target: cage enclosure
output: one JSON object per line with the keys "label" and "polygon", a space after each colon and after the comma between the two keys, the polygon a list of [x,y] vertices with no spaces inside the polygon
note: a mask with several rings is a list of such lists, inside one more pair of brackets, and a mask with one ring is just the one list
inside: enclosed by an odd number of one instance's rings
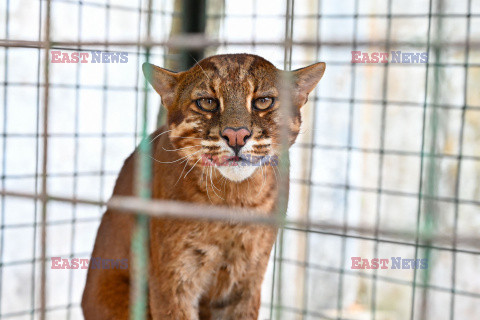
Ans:
{"label": "cage enclosure", "polygon": [[[176,71],[186,70],[204,57],[222,53],[252,53],[264,57],[281,69],[292,70],[323,60],[328,67],[322,81],[302,111],[303,122],[300,133],[289,153],[290,177],[287,218],[263,222],[281,225],[264,281],[259,319],[480,319],[480,70],[480,0],[281,0],[275,1],[253,0],[137,0],[5,0],[0,3],[0,131],[1,194],[0,205],[0,319],[83,319],[80,303],[87,270],[81,262],[90,257],[97,229],[124,160],[149,134],[166,121],[160,97],[148,87],[140,68],[145,61]],[[137,199],[114,199],[108,204],[138,212],[136,241],[135,263],[145,268],[147,217],[169,213],[140,189]],[[145,274],[140,266],[136,281],[137,296],[132,302],[140,311],[131,318],[141,319]],[[56,259],[79,260],[78,268],[54,268]],[[196,217],[187,204],[174,210],[178,216]],[[140,170],[144,187],[148,181],[148,160]]]}

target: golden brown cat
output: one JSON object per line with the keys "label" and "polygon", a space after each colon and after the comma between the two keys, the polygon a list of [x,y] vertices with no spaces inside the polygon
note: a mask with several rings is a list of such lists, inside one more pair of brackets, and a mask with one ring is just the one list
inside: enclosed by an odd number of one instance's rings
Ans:
{"label": "golden brown cat", "polygon": [[[168,124],[151,134],[153,163],[152,198],[251,208],[274,214],[278,186],[274,171],[277,160],[271,162],[280,151],[280,109],[279,84],[282,72],[260,56],[246,54],[212,56],[203,60],[189,70],[176,73],[145,63],[143,69],[154,89],[159,93],[168,112]],[[152,319],[194,320],[199,319],[257,319],[260,302],[261,284],[277,232],[276,228],[267,226],[174,219],[151,218],[150,223],[149,297],[148,316]],[[129,269],[95,269],[90,265],[82,303],[85,319],[127,319],[129,314]],[[134,216],[107,210],[101,221],[92,256],[103,259],[130,259],[130,242],[134,220]],[[295,140],[301,123],[300,109],[324,73],[325,63],[318,63],[291,73],[295,85],[292,92],[293,104],[289,123],[291,142]],[[132,195],[136,152],[125,161],[116,183],[113,195]]]}

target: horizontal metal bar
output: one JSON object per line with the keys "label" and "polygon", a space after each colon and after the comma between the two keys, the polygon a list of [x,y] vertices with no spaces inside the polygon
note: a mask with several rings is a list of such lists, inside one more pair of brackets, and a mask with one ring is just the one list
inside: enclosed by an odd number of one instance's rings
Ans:
{"label": "horizontal metal bar", "polygon": [[75,204],[83,204],[97,206],[105,206],[107,202],[92,200],[82,199],[74,197],[55,196],[47,194],[45,198],[41,194],[27,193],[23,192],[11,191],[1,190],[0,195],[15,197],[23,198],[27,198],[39,200],[53,201],[70,203]]}
{"label": "horizontal metal bar", "polygon": [[[105,176],[109,176],[118,175],[118,171],[79,171],[77,172],[51,172],[46,175],[48,179],[49,178],[79,177],[88,177],[104,175]],[[16,174],[0,175],[0,179],[11,179],[9,180],[18,179],[32,179],[37,178],[42,176],[41,172],[36,174]]]}
{"label": "horizontal metal bar", "polygon": [[282,219],[274,216],[270,213],[254,210],[207,205],[194,203],[166,200],[150,200],[127,196],[115,196],[106,203],[109,208],[121,211],[136,212],[141,212],[148,215],[156,217],[196,219],[214,221],[224,221],[234,223],[248,223],[278,226],[282,223]]}
{"label": "horizontal metal bar", "polygon": [[293,178],[290,182],[306,185],[322,187],[334,189],[343,189],[350,190],[373,193],[385,194],[394,196],[407,197],[411,197],[432,200],[442,202],[465,204],[480,206],[480,201],[472,199],[462,199],[450,197],[431,196],[424,194],[419,195],[418,193],[408,192],[388,189],[368,187],[357,186],[349,184],[336,183],[326,182],[315,182],[303,179],[297,179]]}
{"label": "horizontal metal bar", "polygon": [[480,251],[471,250],[457,247],[453,247],[453,235],[452,238],[451,247],[439,246],[431,244],[421,244],[423,243],[416,244],[413,239],[409,240],[412,242],[405,241],[395,240],[373,236],[369,237],[367,236],[350,234],[346,235],[344,233],[338,232],[316,230],[305,228],[306,229],[290,227],[286,226],[285,229],[291,231],[296,231],[304,233],[311,233],[331,236],[342,237],[353,239],[379,242],[398,245],[410,246],[422,248],[429,248],[437,250],[453,252],[457,252],[476,255],[480,255]]}
{"label": "horizontal metal bar", "polygon": [[[17,260],[4,262],[0,263],[0,267],[6,267],[23,265],[30,264],[30,265],[42,261],[42,260],[43,259],[40,257],[32,259]],[[77,258],[83,257],[88,258],[91,256],[91,252],[80,252],[76,253],[71,253],[68,255],[61,255],[47,256],[45,261],[49,260],[53,257],[79,257]]]}
{"label": "horizontal metal bar", "polygon": [[[63,46],[55,45],[50,46],[50,50],[74,51],[75,52],[89,52],[99,50],[98,48],[88,47]],[[168,58],[170,60],[179,60],[179,54],[171,54],[155,53],[151,53],[151,56],[154,57]],[[145,56],[145,52],[139,49],[135,51],[133,50],[127,50],[124,48],[120,51],[129,55],[133,55],[138,57]],[[111,49],[107,47],[103,48],[102,46],[101,52],[117,52],[120,50]],[[18,48],[27,49],[42,49],[42,47],[29,46],[25,47],[19,45]]]}
{"label": "horizontal metal bar", "polygon": [[[169,217],[178,217],[202,220],[252,223],[272,225],[280,227],[289,226],[295,226],[299,228],[306,228],[322,230],[333,230],[347,234],[352,233],[371,235],[388,236],[399,239],[413,239],[416,234],[408,230],[396,230],[383,228],[376,233],[374,226],[363,225],[351,226],[346,226],[342,224],[323,222],[318,223],[307,221],[285,219],[283,226],[281,218],[273,217],[268,213],[251,210],[214,206],[172,201],[152,200],[147,200],[131,197],[114,197],[106,204],[111,208],[119,210],[132,211],[136,210],[152,216]],[[419,238],[423,241],[445,243],[452,243],[452,237],[444,234],[426,235],[421,234]],[[460,243],[474,247],[480,248],[480,236],[475,235],[469,236],[463,235],[461,241],[457,241],[458,246]]]}
{"label": "horizontal metal bar", "polygon": [[[406,19],[410,18],[414,19],[419,18],[426,18],[431,15],[428,13],[389,13],[371,13],[373,14],[365,13],[337,14],[321,13],[316,14],[295,14],[295,20],[306,19],[349,19],[353,20],[355,19],[370,18],[401,19]],[[471,17],[475,18],[480,17],[480,14],[476,13],[469,14],[467,13],[432,13],[431,17],[450,18],[467,18]],[[230,18],[248,18],[252,19],[252,15],[246,14],[207,14],[207,18],[216,19],[227,17]],[[270,14],[255,15],[256,18],[281,19],[287,16],[284,14]]]}
{"label": "horizontal metal bar", "polygon": [[[206,37],[202,34],[175,35],[166,41],[152,41],[150,40],[140,41],[53,41],[49,42],[43,41],[0,39],[0,47],[48,48],[56,46],[74,47],[83,46],[88,46],[101,47],[105,46],[116,47],[137,47],[139,46],[148,48],[160,46],[160,47],[177,48],[200,49],[208,47],[231,46],[278,46],[282,47],[296,46],[313,47],[317,48],[322,47],[352,47],[352,42],[346,41],[323,41],[319,43],[316,41],[295,41],[239,41],[217,40]],[[388,44],[391,47],[427,47],[427,42],[405,41],[356,41],[356,47],[384,47]],[[463,48],[467,45],[465,41],[441,41],[432,43],[429,47],[450,48]],[[480,49],[480,42],[470,42],[469,47],[475,49]]]}
{"label": "horizontal metal bar", "polygon": [[480,156],[461,155],[445,154],[431,154],[427,152],[423,154],[420,152],[389,149],[365,148],[357,147],[353,146],[339,145],[332,145],[313,143],[305,143],[295,142],[292,147],[297,148],[317,149],[324,150],[347,151],[354,151],[364,153],[391,155],[406,156],[419,157],[426,156],[424,157],[446,158],[454,160],[460,160],[462,159],[467,160],[480,161]]}
{"label": "horizontal metal bar", "polygon": [[[101,90],[124,91],[129,90],[132,91],[144,91],[144,87],[134,86],[101,85],[74,84],[62,83],[50,83],[49,86],[50,88],[69,89],[74,89],[97,90]],[[14,86],[27,87],[31,86],[36,88],[39,87],[44,87],[44,83],[28,82],[0,82],[0,86]]]}
{"label": "horizontal metal bar", "polygon": [[[273,216],[269,213],[255,210],[217,206],[166,200],[151,200],[125,196],[115,196],[107,202],[48,195],[46,201],[53,201],[100,206],[107,205],[109,208],[128,213],[140,212],[153,217],[174,218],[229,222],[230,223],[243,223],[269,225],[278,227],[293,226],[298,228],[320,230],[330,230],[344,233],[348,237],[350,233],[356,234],[386,236],[396,239],[412,239],[417,235],[413,232],[408,230],[390,229],[384,228],[376,233],[374,226],[365,225],[347,226],[340,224],[325,222],[316,222],[296,220]],[[418,236],[421,241],[451,244],[453,237],[443,234],[422,235]],[[464,245],[480,249],[480,235],[463,235],[457,239],[457,245]],[[0,195],[25,198],[42,199],[42,195],[1,190]]]}
{"label": "horizontal metal bar", "polygon": [[[46,224],[48,226],[52,226],[70,224],[75,224],[79,223],[80,224],[85,223],[96,222],[100,220],[100,217],[84,217],[86,218],[82,218],[68,219],[47,221]],[[41,225],[41,223],[39,222],[34,222],[30,223],[23,223],[9,224],[5,224],[0,228],[3,229],[15,229],[24,228],[35,227]]]}
{"label": "horizontal metal bar", "polygon": [[[73,133],[64,133],[66,132],[53,133],[51,132],[47,134],[47,137],[56,138],[107,138],[105,137],[112,138],[117,138],[134,137],[135,133],[116,132],[104,133],[77,133],[71,132]],[[35,138],[42,137],[45,135],[42,133],[5,133],[0,135],[0,137],[25,138]],[[141,135],[138,132],[137,135]]]}
{"label": "horizontal metal bar", "polygon": [[[27,315],[29,315],[42,312],[42,308],[34,308],[36,309],[31,309],[23,311],[18,311],[0,314],[0,318],[2,319],[11,318],[15,318]],[[69,307],[72,308],[72,307],[76,307],[80,308],[80,304],[70,304],[66,305],[62,305],[51,307],[44,308],[46,312],[50,312],[60,310],[64,310]]]}
{"label": "horizontal metal bar", "polygon": [[317,101],[331,102],[338,103],[351,103],[354,107],[358,107],[359,104],[376,104],[389,106],[394,105],[405,107],[416,107],[420,108],[429,107],[436,107],[444,109],[452,109],[461,111],[463,107],[467,110],[480,111],[480,106],[464,105],[441,104],[435,103],[427,103],[410,101],[394,100],[368,99],[359,99],[351,98],[353,99],[344,98],[340,98],[320,96],[312,99],[312,100]]}

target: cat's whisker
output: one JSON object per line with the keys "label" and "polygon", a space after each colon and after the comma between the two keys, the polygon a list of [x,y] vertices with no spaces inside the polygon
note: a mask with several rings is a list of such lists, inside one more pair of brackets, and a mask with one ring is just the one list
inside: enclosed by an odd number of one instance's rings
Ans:
{"label": "cat's whisker", "polygon": [[177,185],[180,180],[181,176],[182,177],[184,170],[185,172],[186,166],[187,166],[190,159],[190,156],[189,158],[185,160],[185,164],[183,168],[181,173],[180,173],[179,177],[174,185],[175,186]]}
{"label": "cat's whisker", "polygon": [[152,156],[150,156],[151,159],[159,163],[166,164],[176,163],[189,157],[201,151],[202,150],[197,150],[199,151],[195,151],[195,152],[185,156],[176,160],[170,161],[161,161],[156,159]]}
{"label": "cat's whisker", "polygon": [[205,182],[207,195],[211,203],[213,204],[213,202],[209,194],[208,187],[208,180],[209,179],[205,178]]}
{"label": "cat's whisker", "polygon": [[192,59],[196,62],[196,66],[197,64],[210,82],[211,80],[203,68],[194,57],[190,54],[189,54]]}
{"label": "cat's whisker", "polygon": [[283,175],[279,168],[275,166],[274,168],[274,172],[276,168],[276,172],[277,172],[280,179],[284,178],[283,177]]}
{"label": "cat's whisker", "polygon": [[186,157],[183,157],[173,161],[162,161],[158,160],[152,156],[149,157],[154,161],[158,163],[165,164],[169,164],[176,163],[178,162],[183,163],[183,161],[184,161]]}
{"label": "cat's whisker", "polygon": [[200,145],[193,145],[195,146],[190,146],[174,149],[167,149],[163,147],[162,148],[163,150],[168,151],[176,151],[186,149],[197,147],[203,147]]}
{"label": "cat's whisker", "polygon": [[226,193],[226,183],[228,180],[226,177],[222,176],[221,175],[222,180],[220,182],[220,186],[223,190],[223,194],[225,197]]}
{"label": "cat's whisker", "polygon": [[220,189],[215,186],[212,180],[213,168],[214,167],[210,167],[212,168],[210,171],[210,180],[213,187],[219,191],[221,191]]}
{"label": "cat's whisker", "polygon": [[192,167],[193,168],[190,168],[188,172],[185,174],[184,179],[186,178],[186,177],[193,169],[202,158],[199,158]]}
{"label": "cat's whisker", "polygon": [[202,138],[191,137],[179,136],[169,136],[172,138],[179,138],[190,139],[205,140]]}
{"label": "cat's whisker", "polygon": [[224,196],[226,192],[226,186],[227,178],[225,177],[223,177],[223,186]]}
{"label": "cat's whisker", "polygon": [[265,173],[266,169],[264,169],[264,164],[260,164],[262,165],[260,166],[262,170],[263,180],[262,184],[260,188],[260,190],[263,190],[264,184],[265,186],[266,179],[266,175]]}
{"label": "cat's whisker", "polygon": [[309,129],[307,128],[303,130],[299,130],[298,134],[304,134],[313,129]]}
{"label": "cat's whisker", "polygon": [[[212,178],[213,167],[209,167],[211,168],[210,173],[210,181],[213,188],[212,189],[215,194],[216,195],[223,200],[226,200],[223,197],[219,196],[215,190],[215,188],[217,188],[214,184]],[[219,191],[221,190],[219,189],[218,189]]]}
{"label": "cat's whisker", "polygon": [[276,169],[275,171],[275,166],[273,166],[272,170],[274,174],[277,186],[277,190],[279,187],[279,182],[277,176]]}
{"label": "cat's whisker", "polygon": [[275,166],[272,165],[272,170],[274,174],[275,178],[277,182],[277,186],[278,185],[277,172],[276,174]]}
{"label": "cat's whisker", "polygon": [[168,130],[161,133],[154,137],[149,143],[151,143],[156,140],[156,139],[162,135],[172,131],[172,129],[170,130]]}

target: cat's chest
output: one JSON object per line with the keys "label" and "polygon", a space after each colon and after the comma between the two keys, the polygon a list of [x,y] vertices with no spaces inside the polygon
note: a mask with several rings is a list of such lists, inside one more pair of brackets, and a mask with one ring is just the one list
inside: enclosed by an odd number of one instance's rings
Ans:
{"label": "cat's chest", "polygon": [[225,234],[217,234],[215,241],[219,250],[216,261],[212,269],[213,273],[213,277],[205,289],[210,296],[212,301],[216,300],[220,301],[232,295],[235,295],[234,290],[235,285],[254,276],[267,265],[272,246],[276,237],[276,229],[271,227],[253,226],[248,226],[229,228],[225,228]]}
{"label": "cat's chest", "polygon": [[276,186],[271,186],[269,185],[262,189],[258,188],[256,191],[253,187],[250,189],[241,188],[237,191],[236,189],[228,190],[228,189],[224,192],[216,191],[216,193],[210,191],[210,193],[206,192],[201,196],[206,204],[212,205],[231,207],[254,209],[266,213],[270,213],[274,210],[277,193]]}
{"label": "cat's chest", "polygon": [[247,225],[249,226],[242,225],[240,226],[230,227],[226,226],[223,230],[214,235],[216,244],[219,249],[218,263],[217,267],[221,270],[226,266],[229,272],[233,277],[240,276],[246,272],[250,268],[255,265],[264,258],[269,255],[276,233],[274,228],[265,226]]}

